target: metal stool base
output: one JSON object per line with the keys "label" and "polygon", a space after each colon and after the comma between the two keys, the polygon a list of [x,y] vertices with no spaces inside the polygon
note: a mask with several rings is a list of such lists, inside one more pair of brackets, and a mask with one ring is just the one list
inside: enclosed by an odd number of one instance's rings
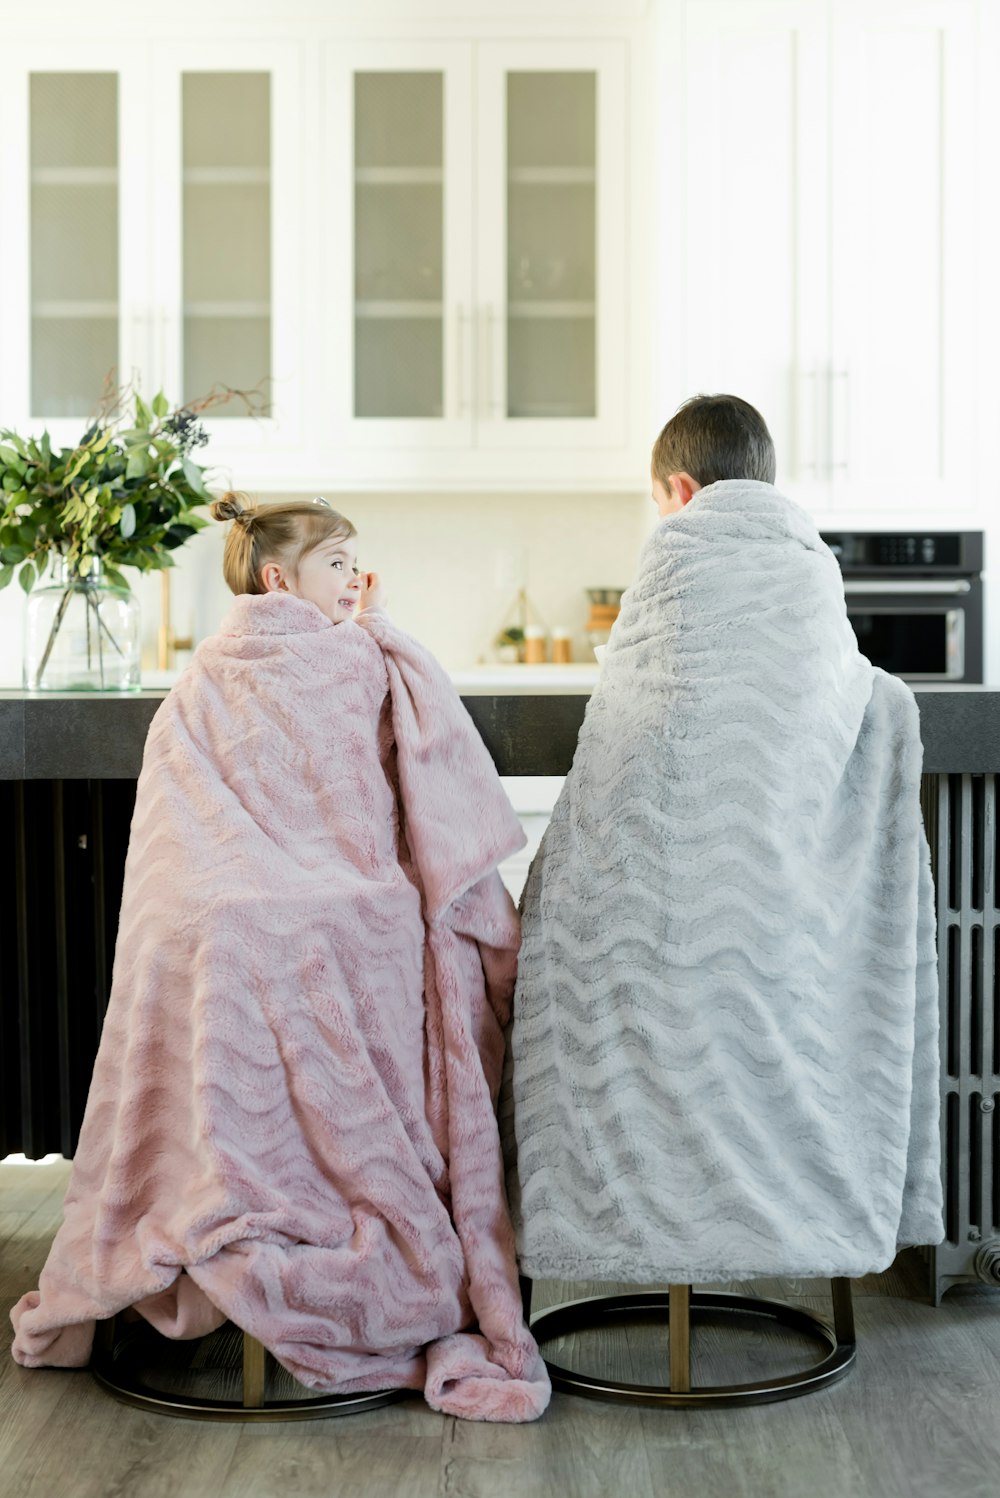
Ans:
{"label": "metal stool base", "polygon": [[[296,1400],[266,1400],[263,1396],[263,1360],[260,1360],[259,1385],[251,1395],[248,1390],[249,1359],[246,1338],[244,1344],[244,1401],[187,1395],[157,1388],[129,1367],[129,1352],[151,1329],[143,1323],[116,1331],[112,1325],[102,1324],[89,1369],[98,1384],[123,1403],[158,1414],[194,1420],[252,1422],[301,1420],[349,1416],[390,1404],[406,1396],[409,1390],[393,1389],[345,1394],[327,1394]],[[252,1344],[262,1353],[259,1344]]]}
{"label": "metal stool base", "polygon": [[[834,1284],[835,1317],[841,1334],[814,1313],[778,1302],[723,1292],[689,1292],[692,1321],[700,1314],[723,1313],[734,1321],[762,1318],[815,1338],[827,1349],[825,1358],[801,1372],[750,1383],[687,1388],[629,1383],[577,1373],[545,1360],[554,1389],[596,1399],[650,1406],[687,1407],[721,1407],[767,1403],[797,1397],[832,1384],[846,1375],[857,1357],[849,1290]],[[531,1321],[531,1331],[540,1345],[560,1335],[612,1323],[624,1316],[646,1320],[669,1320],[670,1294],[663,1292],[640,1292],[601,1296],[570,1302],[535,1315]]]}

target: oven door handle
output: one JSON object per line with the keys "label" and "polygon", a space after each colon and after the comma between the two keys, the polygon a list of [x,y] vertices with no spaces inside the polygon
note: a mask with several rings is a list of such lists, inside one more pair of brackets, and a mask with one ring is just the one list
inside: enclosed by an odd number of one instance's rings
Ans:
{"label": "oven door handle", "polygon": [[902,595],[921,596],[951,596],[964,595],[971,592],[971,583],[967,580],[914,580],[908,581],[896,580],[883,582],[872,580],[844,580],[844,595],[898,596]]}

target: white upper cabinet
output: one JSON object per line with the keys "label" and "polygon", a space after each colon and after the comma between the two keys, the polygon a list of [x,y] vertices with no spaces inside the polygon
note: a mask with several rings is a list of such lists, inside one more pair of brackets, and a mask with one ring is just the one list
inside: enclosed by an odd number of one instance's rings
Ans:
{"label": "white upper cabinet", "polygon": [[975,284],[977,236],[975,3],[961,0],[839,0],[833,9],[831,353],[829,371],[831,501],[837,512],[880,506],[898,511],[935,510],[944,517],[972,502],[976,483],[976,350],[979,332]]}
{"label": "white upper cabinet", "polygon": [[5,189],[4,273],[0,280],[0,324],[3,345],[0,363],[0,424],[25,430],[47,424],[55,440],[74,441],[103,393],[106,380],[137,366],[143,349],[135,312],[146,304],[149,292],[147,244],[148,180],[145,157],[134,126],[143,102],[143,51],[131,46],[46,46],[4,49],[8,72],[0,98],[0,173]]}
{"label": "white upper cabinet", "polygon": [[732,390],[759,405],[776,438],[780,485],[817,515],[857,516],[974,506],[976,454],[975,303],[975,0],[772,0],[701,0],[687,5],[687,273],[684,318],[685,376],[691,390]]}
{"label": "white upper cabinet", "polygon": [[242,484],[245,467],[274,452],[278,459],[298,453],[303,438],[307,320],[302,273],[310,209],[302,184],[303,131],[299,84],[299,48],[287,44],[255,43],[157,48],[152,55],[150,128],[153,199],[149,222],[152,293],[144,311],[145,363],[151,385],[164,388],[172,399],[191,402],[226,389],[247,392],[255,414],[236,396],[206,412],[213,463],[231,468],[233,481]]}
{"label": "white upper cabinet", "polygon": [[324,387],[331,392],[341,472],[362,482],[438,479],[445,484],[567,481],[567,454],[590,449],[587,466],[622,478],[627,471],[625,405],[628,393],[625,43],[520,42],[329,44],[324,254],[327,342]]}
{"label": "white upper cabinet", "polygon": [[470,327],[472,312],[472,171],[470,47],[455,43],[400,44],[388,41],[364,46],[329,43],[326,62],[327,144],[321,194],[324,210],[321,281],[325,291],[320,318],[325,331],[322,385],[329,393],[338,445],[338,463],[362,479],[367,475],[403,478],[416,461],[425,472],[436,472],[436,461],[412,456],[420,451],[469,448],[473,439]]}
{"label": "white upper cabinet", "polygon": [[173,402],[192,401],[226,387],[253,391],[257,417],[249,417],[245,403],[234,399],[208,413],[215,462],[242,464],[248,455],[282,443],[291,448],[300,434],[302,410],[299,232],[299,112],[294,90],[294,49],[273,45],[199,47],[193,64],[183,48],[132,46],[25,50],[2,95],[0,148],[11,204],[26,204],[23,226],[7,235],[2,296],[4,351],[0,387],[4,425],[49,429],[56,441],[75,442],[108,381],[135,385],[147,398],[162,387]]}
{"label": "white upper cabinet", "polygon": [[616,447],[624,438],[626,287],[627,278],[626,239],[625,57],[623,44],[480,44],[477,74],[478,157],[477,166],[477,329],[482,379],[476,406],[478,443],[487,447]]}

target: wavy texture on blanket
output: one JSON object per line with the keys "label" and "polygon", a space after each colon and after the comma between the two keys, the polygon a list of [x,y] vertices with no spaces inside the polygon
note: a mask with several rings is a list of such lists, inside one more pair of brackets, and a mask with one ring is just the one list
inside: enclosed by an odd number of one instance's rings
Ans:
{"label": "wavy texture on blanket", "polygon": [[495,869],[524,839],[481,740],[447,678],[424,651],[377,612],[333,627],[313,605],[285,595],[242,596],[157,713],[147,741],[128,856],[112,993],[61,1227],[39,1283],[14,1309],[14,1358],[26,1365],[78,1366],[88,1361],[94,1322],[132,1304],[169,1336],[197,1336],[229,1319],[261,1340],[302,1383],[318,1391],[421,1387],[434,1407],[471,1418],[511,1421],[534,1419],[548,1403],[548,1376],[522,1319],[495,1110],[519,937],[517,916]]}
{"label": "wavy texture on blanket", "polygon": [[847,618],[839,568],[807,515],[764,483],[726,481],[707,487],[651,534],[613,632],[571,769],[526,886],[510,1058],[500,1110],[522,1270],[535,1277],[681,1283],[775,1274],[855,1276],[887,1266],[899,1244],[938,1242],[943,1235],[938,1130],[937,985],[929,856],[918,803],[922,747],[913,693],[861,657]]}

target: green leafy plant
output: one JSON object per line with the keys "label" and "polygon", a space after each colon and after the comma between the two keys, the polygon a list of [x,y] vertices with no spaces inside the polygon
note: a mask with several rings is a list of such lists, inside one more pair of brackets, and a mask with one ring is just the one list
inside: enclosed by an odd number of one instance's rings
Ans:
{"label": "green leafy plant", "polygon": [[191,450],[207,440],[197,418],[217,396],[172,410],[162,391],[149,404],[133,393],[131,417],[109,415],[109,408],[120,410],[127,392],[113,392],[75,447],[53,450],[47,431],[37,439],[0,429],[0,590],[16,578],[27,594],[43,576],[55,554],[63,558],[67,584],[86,578],[99,558],[104,577],[115,586],[129,589],[121,567],[150,571],[174,565],[171,553],[208,523],[195,509],[211,500],[204,478],[205,469],[191,458]]}
{"label": "green leafy plant", "polygon": [[130,592],[123,566],[147,572],[173,566],[173,552],[209,523],[196,509],[212,500],[204,480],[205,468],[194,461],[190,453],[208,440],[199,419],[204,412],[237,396],[251,415],[258,415],[264,400],[260,393],[217,386],[206,396],[173,409],[161,390],[148,405],[131,387],[118,388],[110,375],[95,416],[76,446],[54,450],[47,430],[38,439],[0,429],[0,591],[16,577],[26,595],[43,578],[55,557],[63,562],[58,584],[64,588],[37,674],[41,679],[73,594],[83,592],[87,607],[89,659],[91,627],[99,650],[104,634],[122,655],[102,616],[93,583],[97,573],[103,583]]}
{"label": "green leafy plant", "polygon": [[501,630],[497,636],[495,642],[497,646],[515,645],[520,646],[524,640],[524,630],[519,626],[508,626]]}

